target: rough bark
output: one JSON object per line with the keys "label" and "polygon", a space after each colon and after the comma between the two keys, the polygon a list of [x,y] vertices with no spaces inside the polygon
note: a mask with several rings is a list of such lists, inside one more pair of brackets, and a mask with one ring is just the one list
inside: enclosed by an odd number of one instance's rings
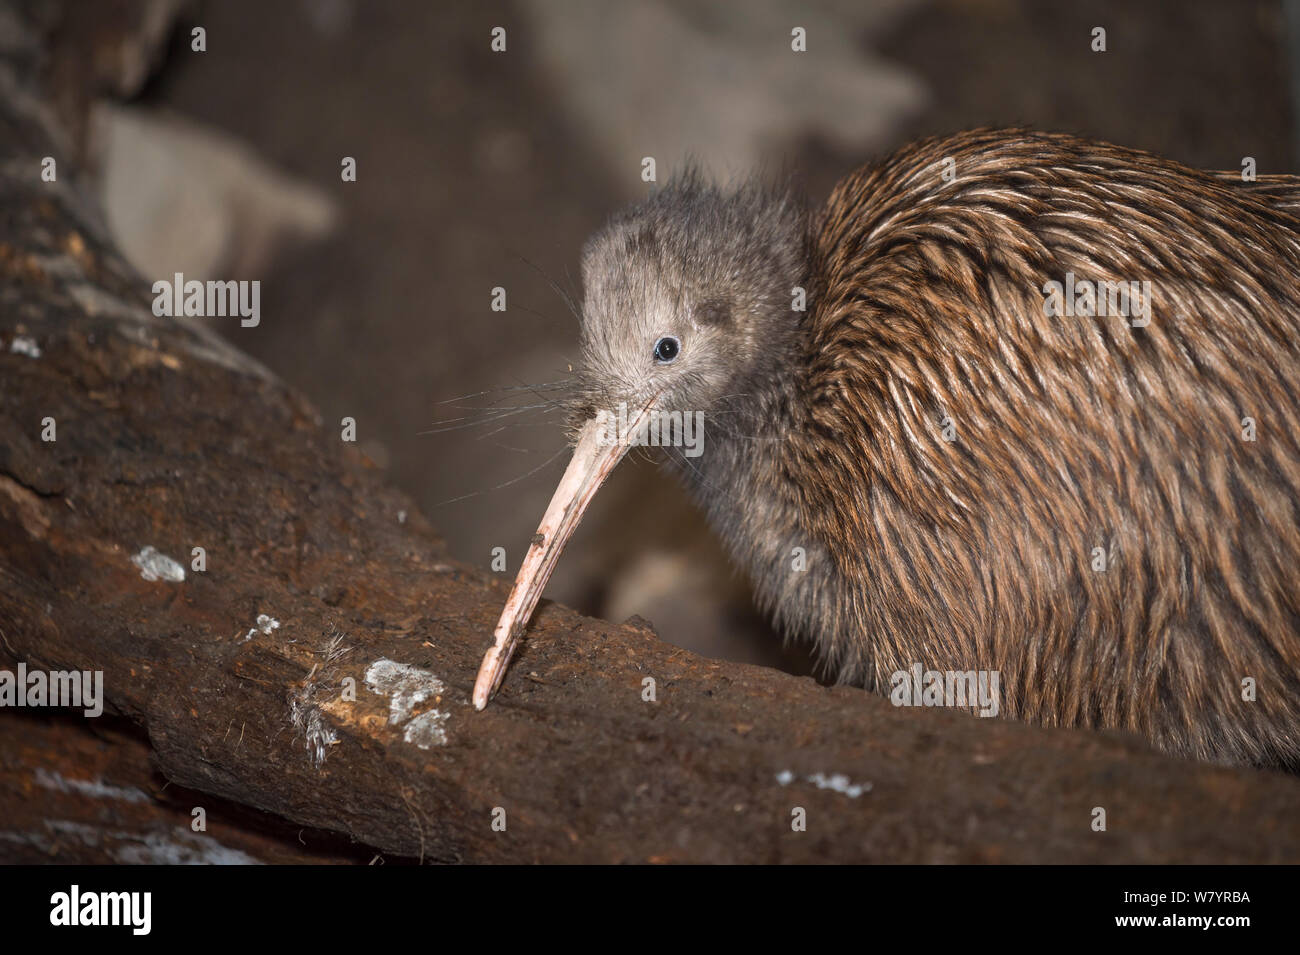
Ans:
{"label": "rough bark", "polygon": [[[544,603],[496,702],[479,714],[467,696],[509,583],[450,559],[428,521],[302,399],[202,323],[153,317],[148,286],[110,249],[82,195],[66,181],[41,182],[40,158],[60,154],[59,122],[27,84],[20,64],[0,62],[0,576],[0,664],[102,671],[110,709],[146,731],[157,768],[170,782],[392,853],[434,861],[752,861],[1231,862],[1300,860],[1300,782],[1289,776],[1180,762],[1118,735],[1041,729],[932,709],[896,709],[882,698],[764,669],[709,661],[663,643],[643,624],[613,625]],[[0,787],[19,801],[43,766],[32,754],[7,759]],[[148,580],[132,558],[150,546],[186,568],[184,581]],[[82,771],[62,775],[94,782],[96,763],[68,739],[49,737]],[[375,664],[383,659],[421,669],[404,688]],[[1107,831],[1092,830],[1094,806],[1106,809]],[[792,831],[794,808],[806,809],[807,832]],[[206,571],[190,568],[195,546],[206,549]],[[32,814],[4,832],[37,832]],[[45,418],[55,419],[57,441],[41,440]],[[656,680],[657,702],[642,699],[645,678]],[[504,810],[505,832],[492,828],[495,810]],[[5,724],[6,741],[28,731]]]}
{"label": "rough bark", "polygon": [[342,838],[289,825],[278,818],[176,786],[154,769],[149,741],[129,724],[109,719],[86,723],[77,718],[6,714],[0,721],[0,860],[18,864],[63,863],[95,864],[178,863],[247,864],[318,864],[378,862],[373,851]]}

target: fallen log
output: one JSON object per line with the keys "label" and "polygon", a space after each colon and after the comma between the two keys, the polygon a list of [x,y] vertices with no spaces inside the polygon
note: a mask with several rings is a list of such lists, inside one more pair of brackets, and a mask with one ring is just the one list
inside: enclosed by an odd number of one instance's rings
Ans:
{"label": "fallen log", "polygon": [[376,859],[373,852],[328,834],[298,829],[275,817],[175,786],[154,769],[148,741],[130,725],[118,721],[10,714],[0,720],[0,855],[6,863],[151,864],[350,864],[396,860]]}
{"label": "fallen log", "polygon": [[[0,663],[37,670],[102,672],[107,708],[145,731],[158,769],[172,783],[350,839],[381,852],[439,862],[1292,862],[1300,860],[1300,781],[1282,774],[1222,768],[1171,759],[1126,736],[1037,728],[932,709],[895,709],[885,698],[764,669],[706,660],[661,641],[643,621],[614,625],[544,604],[492,707],[474,713],[468,693],[507,591],[506,581],[451,559],[428,521],[309,403],[202,323],[153,315],[148,282],[130,271],[105,238],[83,196],[65,181],[42,182],[41,160],[61,150],[51,116],[6,66],[0,114],[0,482]],[[15,763],[14,776],[37,772],[31,761]]]}

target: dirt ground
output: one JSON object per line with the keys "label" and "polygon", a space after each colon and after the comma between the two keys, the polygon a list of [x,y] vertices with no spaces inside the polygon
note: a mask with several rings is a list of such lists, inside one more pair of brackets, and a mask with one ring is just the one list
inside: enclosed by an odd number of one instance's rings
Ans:
{"label": "dirt ground", "polygon": [[[563,437],[551,392],[519,388],[563,379],[574,356],[578,330],[556,287],[577,297],[577,260],[584,238],[634,190],[629,174],[607,161],[546,46],[537,10],[524,4],[226,0],[197,6],[142,100],[230,133],[277,167],[335,198],[343,221],[330,240],[280,256],[263,279],[263,321],[256,329],[230,328],[231,339],[311,397],[330,421],[353,416],[366,452],[417,500],[459,558],[488,567],[493,547],[506,547],[509,578],[563,467]],[[846,146],[832,121],[795,129],[761,158],[796,169],[814,201],[850,168],[917,135],[977,125],[1023,123],[1099,136],[1201,166],[1237,168],[1245,154],[1257,157],[1260,173],[1295,169],[1282,9],[1276,2],[1032,2],[1028,0],[918,0],[866,8],[842,28],[851,78],[855,59],[865,72],[841,111],[846,124],[898,88],[922,91],[915,107],[896,111],[875,135]],[[808,671],[800,651],[782,651],[689,500],[650,465],[625,466],[600,496],[565,556],[548,595],[591,614],[619,619],[634,612],[653,621],[663,639],[708,654]],[[726,117],[737,91],[707,73],[693,86],[687,69],[681,121]],[[731,5],[667,3],[662,8],[708,35],[727,36]],[[607,52],[630,71],[655,66],[631,47]],[[508,27],[509,55],[491,53],[487,39],[495,25]],[[208,30],[208,53],[192,55],[187,39],[193,23]],[[494,424],[491,409],[523,404],[544,405]],[[340,183],[341,156],[358,158],[358,182]],[[1108,52],[1092,52],[1089,37],[1098,24],[1107,29]],[[490,289],[508,288],[507,312],[489,310]],[[464,416],[474,426],[430,434],[437,422]],[[832,25],[845,5],[811,5]],[[866,76],[868,62],[897,80]],[[810,33],[813,55],[829,30]],[[551,17],[577,16],[554,4]]]}

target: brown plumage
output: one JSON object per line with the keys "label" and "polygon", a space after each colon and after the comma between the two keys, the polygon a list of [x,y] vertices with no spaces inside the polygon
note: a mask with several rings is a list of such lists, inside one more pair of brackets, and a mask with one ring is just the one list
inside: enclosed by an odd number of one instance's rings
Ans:
{"label": "brown plumage", "polygon": [[[1136,730],[1169,751],[1216,760],[1300,766],[1300,179],[1200,172],[1141,152],[1065,136],[1018,130],[981,130],[918,143],[843,179],[823,209],[809,217],[787,194],[751,186],[725,196],[689,175],[611,222],[584,252],[583,384],[573,406],[580,424],[603,407],[703,409],[708,429],[703,456],[668,455],[754,583],[758,599],[789,635],[810,638],[837,679],[888,691],[892,673],[910,668],[999,671],[1004,715],[1050,724]],[[484,704],[581,509],[622,453],[609,453],[577,497],[556,500],[505,613],[475,696]],[[1079,281],[1150,282],[1149,325],[1123,316],[1045,315],[1046,286],[1069,275]],[[665,335],[677,341],[681,355],[664,364],[651,355]],[[793,287],[807,288],[807,311],[791,310]],[[806,554],[807,570],[793,569],[795,548]],[[1242,699],[1245,679],[1256,683],[1256,699]]]}

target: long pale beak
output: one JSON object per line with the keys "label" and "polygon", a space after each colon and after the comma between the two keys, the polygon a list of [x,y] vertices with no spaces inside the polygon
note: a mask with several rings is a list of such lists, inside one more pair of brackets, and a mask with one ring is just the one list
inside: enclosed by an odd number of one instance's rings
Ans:
{"label": "long pale beak", "polygon": [[[530,548],[521,566],[494,633],[494,642],[483,658],[473,690],[473,705],[481,711],[500,686],[507,666],[565,546],[597,491],[627,452],[629,444],[626,440],[609,441],[606,426],[598,417],[592,417],[582,428],[571,460],[544,514]],[[628,433],[633,435],[654,404],[652,399],[628,423]]]}

